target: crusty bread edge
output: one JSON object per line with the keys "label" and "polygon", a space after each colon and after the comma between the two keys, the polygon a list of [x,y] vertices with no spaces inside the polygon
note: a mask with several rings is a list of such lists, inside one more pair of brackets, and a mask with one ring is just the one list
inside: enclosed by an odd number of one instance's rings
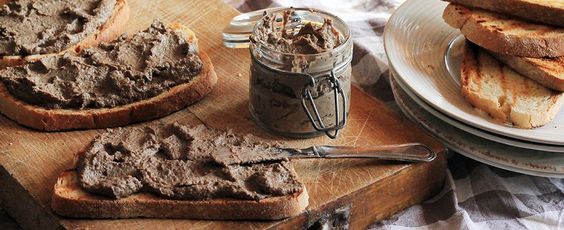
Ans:
{"label": "crusty bread edge", "polygon": [[260,200],[218,199],[195,201],[165,199],[149,193],[137,193],[125,198],[114,199],[89,193],[80,187],[76,169],[79,165],[82,157],[91,146],[91,142],[74,154],[72,168],[64,171],[60,174],[54,186],[51,201],[51,207],[55,213],[62,216],[78,218],[95,218],[99,219],[134,218],[144,217],[151,218],[173,218],[196,219],[225,220],[276,220],[298,215],[306,210],[309,203],[309,196],[305,186],[302,192],[284,196],[273,197]]}
{"label": "crusty bread edge", "polygon": [[511,122],[516,127],[526,129],[530,129],[540,127],[550,122],[559,112],[564,102],[564,97],[558,95],[550,99],[553,105],[549,106],[549,110],[544,113],[528,114],[513,110],[506,116],[501,110],[497,109],[497,101],[490,100],[481,96],[480,94],[472,91],[465,87],[462,87],[462,96],[471,104],[475,107],[487,113],[496,120],[503,122]]}
{"label": "crusty bread edge", "polygon": [[496,52],[488,52],[493,56],[500,61],[504,63],[520,74],[529,78],[548,88],[562,92],[564,91],[564,79],[558,77],[546,71],[533,60],[533,58],[519,57],[515,57],[507,55],[495,53]]}
{"label": "crusty bread edge", "polygon": [[[482,96],[480,93],[474,91],[467,87],[468,76],[471,72],[475,72],[474,63],[476,62],[477,48],[467,42],[465,48],[461,70],[461,94],[467,101],[475,107],[486,112],[495,119],[502,122],[512,122],[515,127],[529,129],[542,126],[551,121],[558,113],[564,103],[564,95],[553,96],[550,102],[553,104],[548,107],[549,109],[545,113],[529,114],[521,113],[518,111],[498,106],[498,101],[491,100]],[[474,64],[465,64],[470,62]],[[511,112],[503,111],[505,109]]]}
{"label": "crusty bread edge", "polygon": [[[0,56],[0,69],[12,66],[20,65],[26,62],[32,62],[48,56],[60,55],[66,52],[80,52],[80,50],[85,48],[95,46],[102,42],[109,42],[116,39],[119,36],[124,33],[130,14],[130,9],[127,0],[116,0],[116,7],[112,15],[108,20],[108,21],[101,26],[96,33],[89,36],[78,43],[59,53],[44,54],[40,54],[25,56]],[[8,1],[7,0],[0,0],[0,6],[1,5]]]}
{"label": "crusty bread edge", "polygon": [[[24,102],[16,98],[7,91],[4,84],[0,84],[0,112],[22,125],[42,131],[53,131],[115,127],[162,117],[181,109],[200,100],[211,92],[217,81],[217,77],[212,62],[205,52],[200,51],[199,56],[203,63],[203,68],[200,74],[194,77],[190,82],[176,86],[163,93],[151,98],[122,106],[111,108],[92,109],[80,110],[58,109],[47,109]],[[185,27],[179,24],[173,24],[170,27],[176,30],[180,30],[196,44],[197,43],[192,31]]]}
{"label": "crusty bread edge", "polygon": [[164,199],[148,193],[138,193],[126,198],[114,199],[91,194],[81,189],[78,183],[77,172],[70,170],[62,173],[55,184],[51,201],[51,207],[58,215],[77,218],[137,218],[141,217],[154,218],[174,218],[228,220],[276,220],[298,215],[304,211],[308,205],[309,196],[305,188],[301,193],[284,196],[274,197],[258,200],[217,199],[197,201]]}
{"label": "crusty bread edge", "polygon": [[564,56],[564,41],[563,37],[544,38],[526,37],[504,34],[487,28],[472,19],[470,10],[466,7],[450,3],[445,9],[443,13],[443,18],[448,25],[460,29],[461,33],[469,40],[478,45],[494,52],[515,56],[528,57],[555,57]]}
{"label": "crusty bread edge", "polygon": [[498,109],[498,101],[489,100],[488,98],[482,97],[479,93],[475,92],[468,87],[469,83],[469,75],[477,71],[473,67],[477,65],[477,52],[474,47],[466,42],[464,49],[463,56],[463,60],[461,66],[461,94],[469,103],[475,107],[480,109],[487,113],[493,118],[501,122],[507,122],[508,119],[506,114],[502,111]]}
{"label": "crusty bread edge", "polygon": [[519,0],[506,0],[505,3],[500,3],[499,1],[491,0],[443,0],[445,1],[471,7],[476,7],[497,12],[511,15],[540,23],[543,23],[557,26],[564,27],[564,9],[560,8],[553,8],[532,2],[530,2]]}

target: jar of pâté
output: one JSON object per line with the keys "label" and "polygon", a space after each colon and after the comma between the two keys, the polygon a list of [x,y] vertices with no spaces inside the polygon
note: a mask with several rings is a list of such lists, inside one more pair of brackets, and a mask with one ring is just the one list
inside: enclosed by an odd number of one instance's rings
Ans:
{"label": "jar of p\u00e2t\u00e9", "polygon": [[345,127],[350,106],[351,84],[351,64],[353,49],[352,40],[349,28],[343,21],[336,16],[320,10],[305,8],[286,8],[266,13],[262,19],[257,22],[251,35],[249,47],[252,59],[250,73],[250,111],[253,118],[259,126],[275,134],[289,137],[304,138],[326,135],[332,138],[336,138],[340,129]]}

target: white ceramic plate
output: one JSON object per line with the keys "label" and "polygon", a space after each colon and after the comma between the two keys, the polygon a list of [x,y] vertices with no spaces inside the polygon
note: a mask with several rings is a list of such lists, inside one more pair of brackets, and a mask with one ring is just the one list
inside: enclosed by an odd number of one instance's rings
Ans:
{"label": "white ceramic plate", "polygon": [[[475,128],[458,121],[438,111],[418,97],[412,92],[409,89],[401,80],[396,78],[395,84],[400,87],[405,94],[414,102],[420,107],[426,110],[427,112],[441,120],[457,128],[474,135],[493,141],[503,144],[528,149],[535,150],[558,153],[564,153],[564,146],[543,144],[533,142],[529,142],[510,138],[499,135]],[[397,76],[397,74],[392,68],[391,71],[392,75]]]}
{"label": "white ceramic plate", "polygon": [[[495,121],[485,114],[476,110],[461,97],[458,80],[459,72],[457,66],[460,62],[461,47],[456,43],[456,39],[461,40],[459,31],[448,26],[442,19],[442,12],[448,3],[441,1],[408,0],[396,10],[389,20],[385,29],[384,38],[386,52],[388,56],[390,65],[397,71],[398,75],[408,88],[432,107],[449,116],[470,126],[479,128],[490,132],[525,141],[564,146],[564,112],[560,112],[554,120],[542,127],[534,129],[524,129],[514,128]],[[452,49],[447,48],[453,43]],[[449,68],[453,74],[449,74]]]}
{"label": "white ceramic plate", "polygon": [[510,146],[491,141],[475,135],[470,134],[451,125],[436,117],[422,108],[405,93],[393,78],[390,78],[392,85],[392,89],[397,103],[403,112],[411,119],[420,124],[437,138],[443,142],[448,148],[456,152],[483,163],[511,171],[530,175],[557,178],[564,178],[564,154],[552,153],[526,149]]}

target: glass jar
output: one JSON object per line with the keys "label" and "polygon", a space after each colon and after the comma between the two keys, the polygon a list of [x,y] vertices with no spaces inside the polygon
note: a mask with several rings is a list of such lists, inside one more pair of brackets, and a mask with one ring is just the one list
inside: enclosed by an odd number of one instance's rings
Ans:
{"label": "glass jar", "polygon": [[[275,134],[289,137],[304,138],[318,136],[325,134],[332,138],[336,138],[340,129],[344,128],[349,111],[349,105],[351,90],[351,64],[353,48],[349,27],[340,19],[329,13],[309,8],[286,8],[269,13],[277,19],[271,26],[291,32],[299,31],[306,23],[312,23],[323,24],[327,18],[332,21],[332,26],[343,35],[342,43],[333,48],[319,53],[309,54],[301,54],[282,52],[273,48],[264,41],[251,39],[249,46],[252,60],[251,64],[250,91],[250,111],[253,118],[259,126]],[[264,26],[265,20],[260,20],[253,29],[253,35],[258,33],[259,27]],[[287,10],[293,10],[291,18],[285,18]]]}

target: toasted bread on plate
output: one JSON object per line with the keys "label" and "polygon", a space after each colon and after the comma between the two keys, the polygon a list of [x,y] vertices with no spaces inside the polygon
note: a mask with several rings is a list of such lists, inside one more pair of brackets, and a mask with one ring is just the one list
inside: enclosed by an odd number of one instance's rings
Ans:
{"label": "toasted bread on plate", "polygon": [[548,24],[556,26],[564,27],[564,1],[558,0],[445,0],[445,1],[470,7],[480,8],[525,19],[531,21],[544,24]]}
{"label": "toasted bread on plate", "polygon": [[488,11],[454,4],[449,4],[444,11],[443,18],[450,26],[460,29],[461,33],[469,40],[478,45],[494,52],[512,56],[531,57],[557,57],[564,56],[564,28],[560,27],[537,24]]}
{"label": "toasted bread on plate", "polygon": [[537,58],[519,57],[506,55],[490,52],[495,58],[507,65],[522,75],[531,79],[548,88],[562,92],[564,89],[564,57],[550,58]]}
{"label": "toasted bread on plate", "polygon": [[464,52],[461,70],[461,90],[463,97],[475,107],[487,113],[494,118],[499,121],[513,125],[520,128],[532,128],[544,125],[551,121],[558,113],[564,101],[564,94],[547,88],[528,78],[521,75],[502,63],[498,61],[484,50],[467,41]]}

